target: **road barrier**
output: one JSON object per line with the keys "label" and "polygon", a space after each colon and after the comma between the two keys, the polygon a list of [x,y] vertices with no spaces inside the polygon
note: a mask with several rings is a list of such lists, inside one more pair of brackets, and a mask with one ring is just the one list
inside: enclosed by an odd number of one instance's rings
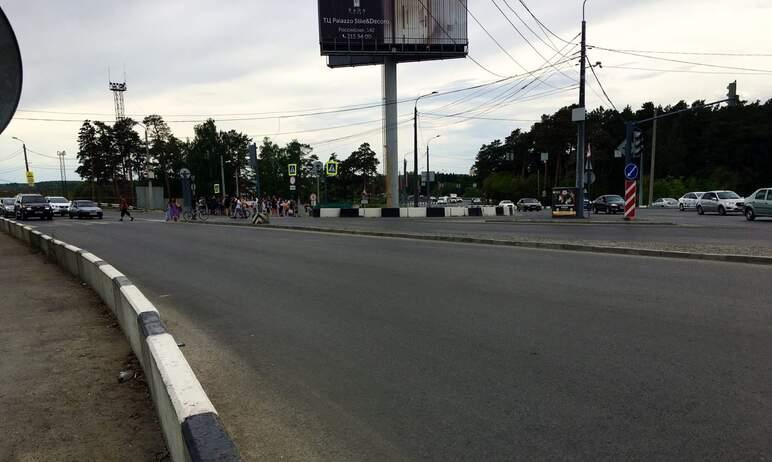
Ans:
{"label": "road barrier", "polygon": [[225,429],[217,413],[173,337],[167,331],[156,308],[129,279],[115,268],[93,254],[10,220],[2,218],[0,222],[0,230],[26,243],[82,281],[96,292],[113,313],[127,338],[145,373],[171,459],[175,462],[228,462],[241,460],[238,449]]}
{"label": "road barrier", "polygon": [[313,210],[313,218],[354,218],[358,217],[371,218],[420,218],[465,217],[469,216],[478,217],[486,217],[503,216],[507,214],[505,208],[499,207],[485,206],[487,207],[413,207],[391,208],[318,208]]}

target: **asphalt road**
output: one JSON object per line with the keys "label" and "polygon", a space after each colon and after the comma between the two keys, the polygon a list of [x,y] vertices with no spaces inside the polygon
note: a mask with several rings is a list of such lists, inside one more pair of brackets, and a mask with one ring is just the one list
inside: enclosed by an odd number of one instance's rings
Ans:
{"label": "asphalt road", "polygon": [[39,223],[40,228],[107,259],[134,280],[171,321],[172,332],[188,344],[184,351],[247,458],[350,461],[373,460],[761,460],[772,454],[772,345],[770,308],[772,267],[520,249],[234,227],[112,221]]}

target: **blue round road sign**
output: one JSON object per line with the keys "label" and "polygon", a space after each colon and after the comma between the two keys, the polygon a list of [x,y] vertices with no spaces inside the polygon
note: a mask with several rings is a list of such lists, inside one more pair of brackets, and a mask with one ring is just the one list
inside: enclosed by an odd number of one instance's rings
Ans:
{"label": "blue round road sign", "polygon": [[625,165],[624,172],[625,176],[627,180],[634,180],[638,179],[639,171],[639,169],[637,165],[633,163],[632,163]]}

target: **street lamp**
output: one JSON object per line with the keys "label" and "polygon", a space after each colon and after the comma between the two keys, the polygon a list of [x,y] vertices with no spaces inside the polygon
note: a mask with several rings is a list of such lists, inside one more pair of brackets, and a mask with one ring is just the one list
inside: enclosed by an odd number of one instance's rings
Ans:
{"label": "street lamp", "polygon": [[151,210],[153,203],[153,173],[149,171],[150,163],[150,159],[148,137],[148,127],[144,124],[140,122],[135,121],[135,123],[143,127],[145,134],[146,160],[148,167],[148,182],[147,205],[147,210]]}
{"label": "street lamp", "polygon": [[418,111],[417,106],[420,99],[426,97],[434,95],[438,93],[437,91],[432,91],[431,93],[425,94],[420,96],[416,98],[415,102],[414,111],[414,172],[415,176],[414,181],[414,206],[417,207],[419,206],[419,195],[420,189],[419,189],[418,166],[418,152],[417,131]]}
{"label": "street lamp", "polygon": [[23,140],[17,137],[13,136],[12,139],[16,140],[22,143],[23,147],[24,158],[25,164],[25,174],[29,174],[30,170],[29,169],[28,159],[27,155],[26,144]]}
{"label": "street lamp", "polygon": [[426,190],[427,206],[431,206],[431,200],[430,187],[431,179],[429,165],[429,146],[432,141],[442,136],[439,134],[428,140],[427,144],[426,153],[426,169],[427,173],[426,186]]}

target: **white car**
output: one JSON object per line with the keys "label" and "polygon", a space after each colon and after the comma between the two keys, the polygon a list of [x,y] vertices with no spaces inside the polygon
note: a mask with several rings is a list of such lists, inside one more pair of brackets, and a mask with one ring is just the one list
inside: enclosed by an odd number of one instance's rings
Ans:
{"label": "white car", "polygon": [[732,191],[711,191],[703,194],[696,205],[698,214],[702,215],[706,213],[717,213],[720,215],[725,215],[729,213],[744,213],[745,199]]}
{"label": "white car", "polygon": [[678,206],[680,211],[684,211],[691,208],[696,208],[698,200],[699,200],[705,192],[690,192],[683,195],[678,201]]}
{"label": "white car", "polygon": [[463,203],[463,198],[457,197],[451,197],[449,200],[449,201],[451,204],[456,203]]}
{"label": "white car", "polygon": [[64,197],[58,196],[48,196],[47,199],[53,211],[53,215],[67,216],[70,204],[70,201]]}
{"label": "white car", "polygon": [[514,209],[516,206],[514,202],[510,200],[502,200],[498,205],[498,207],[510,208]]}
{"label": "white car", "polygon": [[436,202],[437,205],[446,205],[450,202],[449,201],[447,196],[442,196],[444,197],[440,197]]}

